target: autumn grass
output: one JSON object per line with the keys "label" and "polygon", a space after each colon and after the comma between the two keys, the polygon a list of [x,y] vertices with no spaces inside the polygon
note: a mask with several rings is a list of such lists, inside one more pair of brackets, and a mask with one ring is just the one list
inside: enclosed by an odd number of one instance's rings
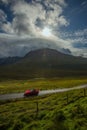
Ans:
{"label": "autumn grass", "polygon": [[[0,129],[5,130],[86,130],[87,126],[87,98],[86,96],[84,97],[83,89],[79,89],[81,90],[74,90],[67,93],[67,92],[66,92],[55,94],[38,97],[33,97],[16,100],[0,101]],[[38,101],[38,114],[36,104]],[[67,95],[68,93],[68,98],[69,98],[67,103]]]}
{"label": "autumn grass", "polygon": [[87,80],[86,76],[85,78],[81,78],[82,77],[78,78],[61,78],[45,79],[37,79],[21,80],[0,80],[0,94],[6,93],[23,92],[27,89],[37,88],[38,89],[43,90],[50,89],[65,88],[73,87],[84,84],[87,84]]}
{"label": "autumn grass", "polygon": [[[87,126],[87,92],[86,88],[85,91],[86,95],[84,95],[84,89],[78,89],[80,90],[75,90],[68,92],[58,93],[54,94],[50,94],[42,96],[32,97],[20,99],[16,99],[4,101],[0,101],[0,129],[3,130],[86,130]],[[6,93],[19,92],[23,92],[27,89],[34,88],[45,89],[64,88],[69,87],[73,87],[78,85],[85,84],[87,83],[87,78],[66,78],[60,79],[62,78],[56,79],[57,78],[53,79],[42,79],[22,80],[1,80],[0,83],[0,93]],[[37,108],[37,102],[38,104],[38,111]]]}

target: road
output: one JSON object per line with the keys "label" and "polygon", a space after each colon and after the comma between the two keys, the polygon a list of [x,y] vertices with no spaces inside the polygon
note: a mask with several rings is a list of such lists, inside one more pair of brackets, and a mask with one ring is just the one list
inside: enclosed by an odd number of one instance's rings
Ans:
{"label": "road", "polygon": [[[79,86],[78,86],[71,88],[58,89],[52,90],[43,90],[39,92],[38,96],[47,95],[45,94],[59,93],[65,92],[69,91],[74,90],[85,88],[87,88],[87,84]],[[13,99],[24,98],[24,93],[12,93],[10,94],[6,94],[0,95],[0,100],[6,100]]]}

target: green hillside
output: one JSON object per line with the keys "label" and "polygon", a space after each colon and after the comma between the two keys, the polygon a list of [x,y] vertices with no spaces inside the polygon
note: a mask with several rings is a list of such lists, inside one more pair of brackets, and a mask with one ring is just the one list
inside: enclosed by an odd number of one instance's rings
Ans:
{"label": "green hillside", "polygon": [[45,78],[54,77],[58,77],[75,76],[83,76],[87,75],[87,60],[86,58],[71,56],[72,55],[67,55],[52,49],[49,49],[45,48],[47,49],[42,49],[29,52],[29,53],[18,62],[14,64],[9,65],[1,67],[0,68],[0,77],[13,78],[40,78],[47,77]]}

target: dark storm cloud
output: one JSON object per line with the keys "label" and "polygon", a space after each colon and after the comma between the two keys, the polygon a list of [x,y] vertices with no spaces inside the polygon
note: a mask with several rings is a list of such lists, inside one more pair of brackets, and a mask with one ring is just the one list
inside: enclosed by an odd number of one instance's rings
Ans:
{"label": "dark storm cloud", "polygon": [[29,29],[30,25],[27,21],[26,18],[27,20],[27,16],[24,14],[20,14],[16,15],[16,16],[13,21],[13,28],[16,33],[20,35],[25,34],[29,34],[30,33],[31,34],[32,30],[31,32],[28,31],[32,29]]}
{"label": "dark storm cloud", "polygon": [[39,27],[43,29],[45,25],[45,21],[40,19],[41,18],[37,18],[35,22],[35,24],[38,28]]}

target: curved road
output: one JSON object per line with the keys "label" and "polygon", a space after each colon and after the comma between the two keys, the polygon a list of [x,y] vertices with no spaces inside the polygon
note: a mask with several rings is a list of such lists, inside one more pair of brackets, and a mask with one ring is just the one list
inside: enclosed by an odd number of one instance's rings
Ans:
{"label": "curved road", "polygon": [[[87,88],[87,84],[79,86],[78,86],[71,88],[58,89],[52,90],[43,90],[39,92],[38,96],[41,96],[46,94],[59,93],[69,91],[83,88]],[[6,94],[0,95],[0,100],[7,100],[11,99],[24,98],[24,93],[13,93],[9,94]]]}

